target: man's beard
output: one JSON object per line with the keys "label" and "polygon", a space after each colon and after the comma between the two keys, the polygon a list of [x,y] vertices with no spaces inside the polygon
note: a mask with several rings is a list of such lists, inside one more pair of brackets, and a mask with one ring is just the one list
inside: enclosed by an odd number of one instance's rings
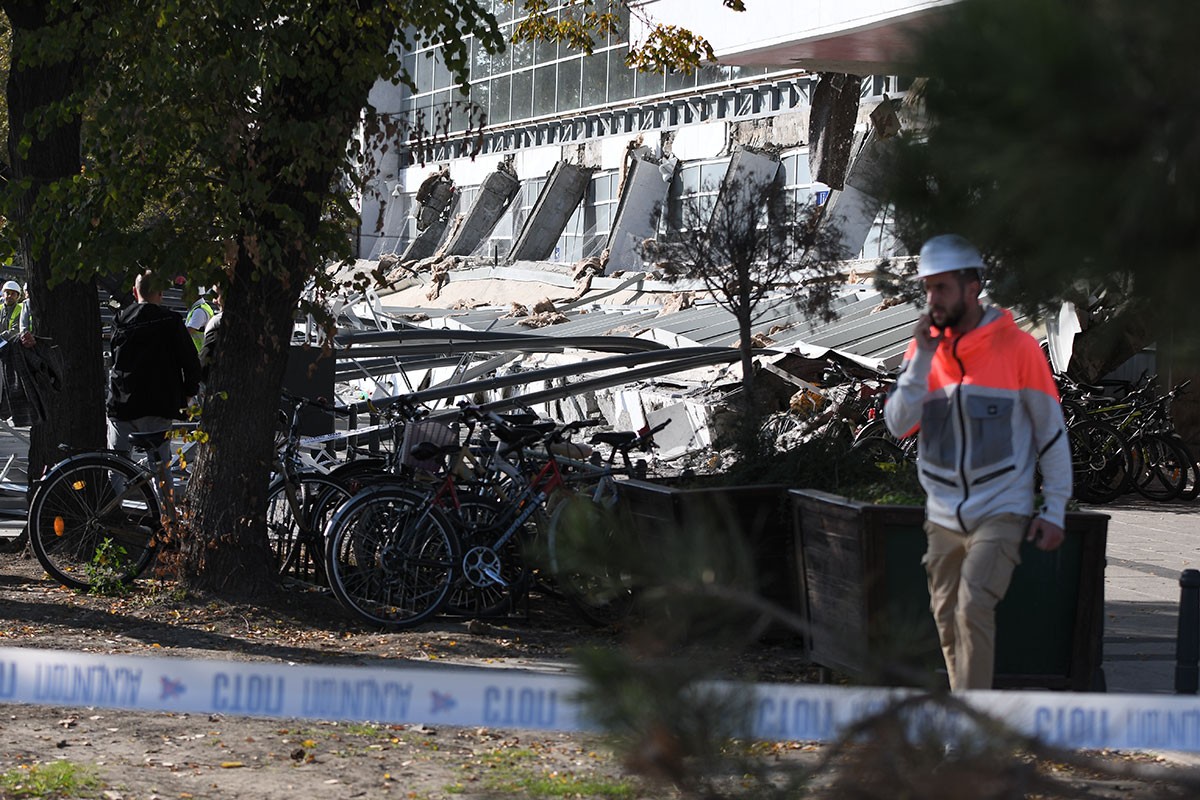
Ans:
{"label": "man's beard", "polygon": [[960,324],[965,316],[966,310],[965,304],[961,300],[945,310],[942,322],[937,325],[942,328],[954,328]]}

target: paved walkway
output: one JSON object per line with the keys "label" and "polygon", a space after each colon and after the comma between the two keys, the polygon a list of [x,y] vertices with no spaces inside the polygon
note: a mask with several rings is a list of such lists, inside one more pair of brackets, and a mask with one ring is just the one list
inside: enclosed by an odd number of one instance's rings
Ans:
{"label": "paved walkway", "polygon": [[1115,504],[1091,509],[1109,515],[1105,596],[1104,668],[1109,692],[1168,693],[1174,692],[1175,651],[1180,593],[1179,578],[1183,569],[1200,569],[1200,503],[1180,502],[1163,504],[1128,497]]}

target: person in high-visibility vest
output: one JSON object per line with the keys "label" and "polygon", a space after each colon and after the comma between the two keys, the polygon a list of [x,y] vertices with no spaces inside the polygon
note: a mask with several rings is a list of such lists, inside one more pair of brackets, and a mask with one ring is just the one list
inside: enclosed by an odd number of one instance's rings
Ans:
{"label": "person in high-visibility vest", "polygon": [[214,308],[202,290],[200,296],[187,313],[185,323],[192,341],[198,354],[202,348],[204,341],[204,332],[208,323],[213,317],[215,313]]}
{"label": "person in high-visibility vest", "polygon": [[4,283],[2,288],[3,298],[3,314],[2,321],[4,333],[19,331],[19,322],[22,310],[21,298],[23,293],[20,286],[15,280],[9,280]]}

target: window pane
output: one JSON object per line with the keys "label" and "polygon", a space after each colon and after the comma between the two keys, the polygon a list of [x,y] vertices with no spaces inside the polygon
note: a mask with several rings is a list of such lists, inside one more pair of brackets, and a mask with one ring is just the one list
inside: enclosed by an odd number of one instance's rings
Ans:
{"label": "window pane", "polygon": [[583,59],[578,57],[557,63],[557,110],[561,112],[573,110],[580,108],[580,84]]}
{"label": "window pane", "polygon": [[[550,42],[539,40],[535,45],[536,64],[543,65],[558,59],[558,46],[556,42]],[[550,12],[546,14],[546,19],[552,23],[557,20],[558,14],[555,12]]]}
{"label": "window pane", "polygon": [[451,77],[449,69],[447,68],[439,52],[433,59],[433,75],[434,89],[444,89],[450,87],[451,83]]}
{"label": "window pane", "polygon": [[532,106],[533,70],[527,70],[519,73],[514,73],[512,80],[511,121],[527,119],[531,116]]}
{"label": "window pane", "polygon": [[682,166],[678,171],[676,180],[678,181],[681,195],[695,194],[700,188],[700,167],[697,165]]}
{"label": "window pane", "polygon": [[624,61],[628,54],[628,46],[623,46],[608,52],[608,103],[616,102],[631,99],[633,90],[633,79],[634,71],[629,67],[625,65]]}
{"label": "window pane", "polygon": [[491,121],[489,116],[490,82],[486,80],[472,84],[469,101],[470,107],[463,112],[468,115],[472,125],[478,125],[480,112]]}
{"label": "window pane", "polygon": [[534,72],[534,116],[540,116],[553,114],[555,110],[556,92],[555,82],[556,70],[554,65],[549,65],[536,68]]}
{"label": "window pane", "polygon": [[616,30],[610,34],[609,39],[611,45],[628,44],[630,26],[630,11],[627,5],[623,4],[619,4],[617,10],[617,14],[620,20]]}
{"label": "window pane", "polygon": [[697,71],[697,82],[699,86],[709,85],[722,82],[728,79],[728,68],[718,65],[708,65]]}
{"label": "window pane", "polygon": [[417,93],[425,93],[433,90],[433,67],[432,50],[427,50],[417,55],[415,61],[414,79],[417,87]]}
{"label": "window pane", "polygon": [[409,119],[410,126],[415,130],[419,130],[427,133],[430,130],[431,124],[429,116],[429,107],[431,100],[430,95],[412,100],[410,108]]}
{"label": "window pane", "polygon": [[610,179],[608,175],[602,175],[595,178],[590,182],[589,191],[592,196],[592,201],[598,203],[603,203],[609,201],[611,188]]}
{"label": "window pane", "polygon": [[509,22],[513,17],[514,4],[519,0],[495,0],[493,7],[493,13],[499,23]]}
{"label": "window pane", "polygon": [[[514,70],[533,65],[533,55],[534,45],[530,42],[525,41],[517,43],[510,43],[509,47],[512,52],[512,68]],[[505,31],[506,41],[510,41],[510,35],[512,31],[512,26],[508,26]]]}
{"label": "window pane", "polygon": [[433,124],[437,130],[443,130],[449,123],[452,112],[451,101],[451,94],[450,90],[442,90],[435,93],[433,97],[432,114]]}
{"label": "window pane", "polygon": [[581,106],[586,107],[600,105],[605,103],[607,71],[607,53],[602,52],[583,57],[583,68]]}
{"label": "window pane", "polygon": [[471,76],[472,81],[478,81],[486,78],[494,73],[494,61],[502,56],[494,56],[486,51],[478,38],[473,38]]}
{"label": "window pane", "polygon": [[413,53],[410,52],[403,56],[403,66],[408,75],[415,80],[416,72],[417,56]]}
{"label": "window pane", "polygon": [[635,77],[635,97],[642,97],[662,93],[665,89],[665,77],[662,72],[652,73],[636,72]]}
{"label": "window pane", "polygon": [[706,164],[701,165],[700,170],[700,190],[703,192],[717,192],[727,170],[727,163],[723,162],[716,163]]}
{"label": "window pane", "polygon": [[694,73],[687,75],[679,71],[672,71],[666,75],[666,87],[667,91],[678,91],[695,86],[696,78],[696,74]]}
{"label": "window pane", "polygon": [[806,185],[812,183],[812,177],[807,153],[798,153],[785,160],[786,180],[788,185]]}
{"label": "window pane", "polygon": [[490,87],[490,100],[488,108],[489,124],[502,124],[508,122],[511,118],[509,105],[511,92],[511,76],[505,76],[492,80]]}

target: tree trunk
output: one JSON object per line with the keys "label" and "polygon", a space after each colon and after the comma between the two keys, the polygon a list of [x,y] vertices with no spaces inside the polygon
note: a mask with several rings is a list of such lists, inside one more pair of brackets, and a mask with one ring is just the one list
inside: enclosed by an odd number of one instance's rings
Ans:
{"label": "tree trunk", "polygon": [[[269,552],[265,523],[266,497],[273,457],[273,436],[298,302],[306,284],[320,267],[309,241],[322,239],[322,222],[335,177],[345,165],[347,143],[360,119],[375,76],[360,72],[358,82],[319,80],[297,75],[282,81],[263,96],[250,143],[242,156],[252,168],[245,178],[268,193],[265,202],[247,193],[242,217],[246,222],[224,291],[220,343],[210,372],[202,424],[209,437],[196,461],[183,507],[181,579],[186,586],[232,598],[250,599],[267,594],[277,585],[275,563]],[[361,46],[352,27],[339,27],[341,39],[314,40],[305,56],[314,75],[341,75],[345,56]],[[294,129],[315,129],[321,132],[305,139],[290,135]]]}
{"label": "tree trunk", "polygon": [[[10,120],[8,151],[14,187],[27,180],[29,186],[16,200],[9,223],[18,228],[37,334],[58,346],[64,363],[63,389],[49,398],[49,419],[32,427],[29,457],[29,474],[31,481],[41,474],[43,467],[60,459],[59,443],[81,448],[103,447],[105,441],[103,360],[98,299],[95,281],[61,283],[50,288],[54,242],[35,242],[28,223],[36,212],[39,195],[48,184],[77,175],[80,169],[80,125],[77,117],[50,124],[38,119],[37,111],[69,95],[75,83],[79,64],[69,55],[55,62],[24,66],[19,60],[23,38],[42,32],[62,20],[49,18],[44,2],[6,2],[2,5],[13,27],[13,61],[6,86]],[[26,136],[33,142],[29,147],[18,146]]]}
{"label": "tree trunk", "polygon": [[[224,291],[221,336],[216,362],[211,366],[201,422],[210,439],[200,447],[184,503],[181,537],[183,564],[181,580],[190,587],[230,597],[253,599],[269,593],[276,584],[274,563],[264,531],[266,502],[280,394],[300,288],[287,288],[275,278],[249,279],[254,266],[243,248],[232,279]],[[301,288],[303,279],[290,283]]]}

